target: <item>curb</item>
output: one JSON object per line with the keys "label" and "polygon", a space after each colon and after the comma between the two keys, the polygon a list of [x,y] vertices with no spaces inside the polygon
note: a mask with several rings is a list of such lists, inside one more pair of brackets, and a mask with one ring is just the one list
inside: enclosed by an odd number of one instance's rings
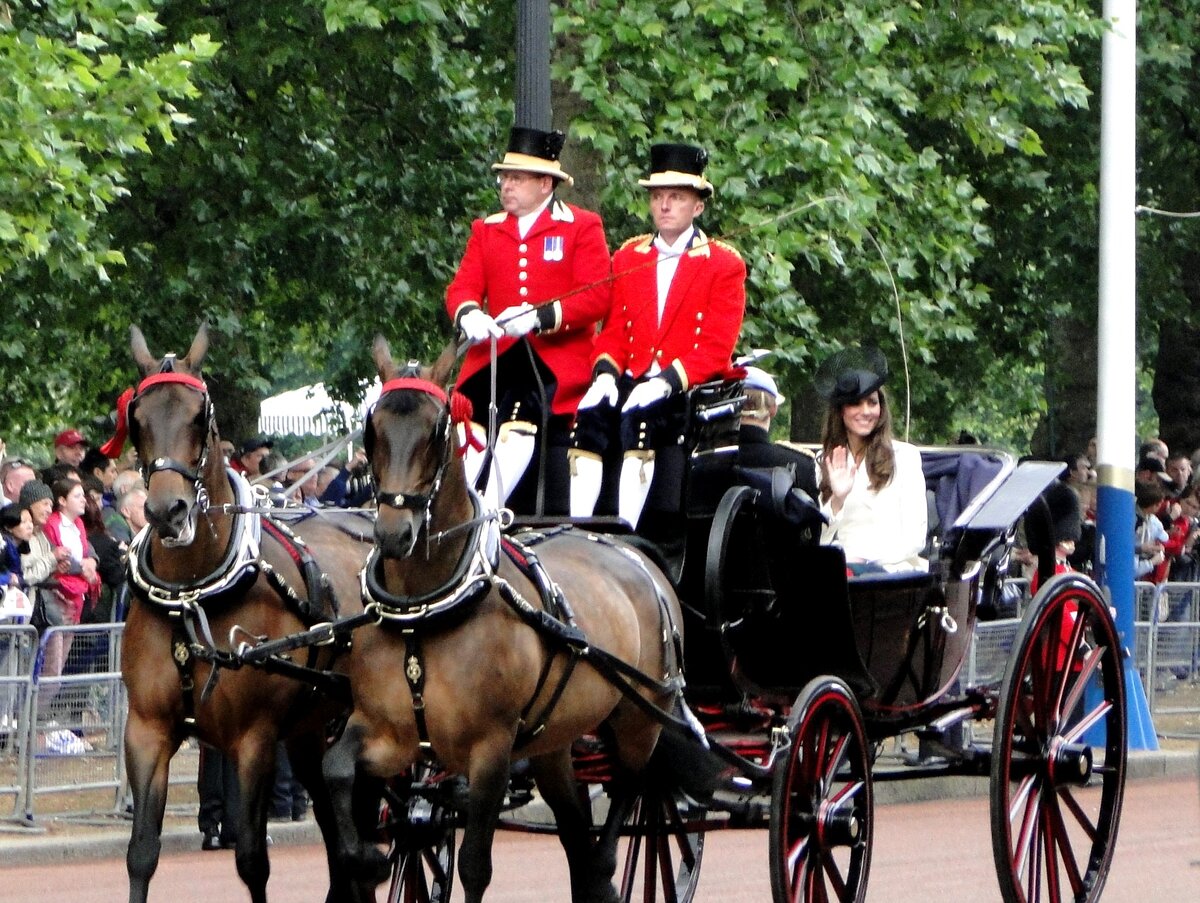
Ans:
{"label": "curb", "polygon": [[[97,835],[39,833],[31,838],[9,832],[0,833],[0,869],[17,866],[37,866],[105,859],[123,859],[127,851],[131,823],[128,819],[114,817],[112,827],[99,827]],[[322,843],[321,833],[312,818],[301,823],[279,822],[268,825],[268,835],[271,839],[271,846],[290,846]],[[161,854],[200,852],[201,833],[194,828],[167,828],[161,836]],[[233,851],[220,851],[231,857]]]}
{"label": "curb", "polygon": [[[127,819],[113,817],[111,826],[100,826],[98,835],[68,834],[17,828],[0,830],[0,875],[6,867],[34,866],[103,859],[123,859],[128,844],[130,823]],[[961,776],[881,780],[875,782],[875,803],[881,805],[986,797],[988,793],[988,778]],[[1183,750],[1130,753],[1127,776],[1130,781],[1194,778],[1200,776],[1200,765],[1195,752]],[[315,822],[310,818],[301,823],[281,822],[268,824],[268,832],[274,846],[311,845],[321,843],[321,834]],[[166,829],[162,835],[162,854],[200,852],[200,834],[194,827]]]}

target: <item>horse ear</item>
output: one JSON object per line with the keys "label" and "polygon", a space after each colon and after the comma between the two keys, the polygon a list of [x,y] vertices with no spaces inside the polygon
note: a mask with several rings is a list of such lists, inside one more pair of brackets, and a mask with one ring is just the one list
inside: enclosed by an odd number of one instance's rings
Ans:
{"label": "horse ear", "polygon": [[187,354],[184,360],[193,373],[198,373],[208,349],[209,343],[207,325],[203,322],[199,327]]}
{"label": "horse ear", "polygon": [[431,370],[430,381],[439,386],[449,385],[450,380],[450,374],[457,360],[458,354],[457,343],[451,342],[443,350]]}
{"label": "horse ear", "polygon": [[158,368],[159,362],[150,355],[144,335],[136,325],[131,325],[130,331],[132,355],[143,375],[147,375]]}
{"label": "horse ear", "polygon": [[372,345],[373,357],[381,380],[385,382],[394,377],[396,368],[391,356],[389,343],[383,335],[377,335]]}

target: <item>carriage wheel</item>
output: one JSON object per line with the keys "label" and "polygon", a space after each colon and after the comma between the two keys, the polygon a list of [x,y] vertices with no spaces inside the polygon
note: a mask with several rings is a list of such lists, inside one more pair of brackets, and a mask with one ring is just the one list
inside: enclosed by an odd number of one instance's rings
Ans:
{"label": "carriage wheel", "polygon": [[418,850],[396,851],[387,899],[388,903],[449,903],[452,885],[455,856],[455,833],[451,829],[439,845]]}
{"label": "carriage wheel", "polygon": [[689,903],[694,897],[698,883],[704,842],[705,809],[678,793],[673,794],[656,786],[643,786],[636,795],[613,799],[604,830],[611,832],[615,818],[620,820],[616,862],[620,900],[626,903],[636,900],[642,903]]}
{"label": "carriage wheel", "polygon": [[990,789],[993,852],[1003,899],[1017,903],[1098,900],[1104,884],[1115,845],[1126,773],[1126,714],[1121,646],[1109,610],[1096,585],[1077,574],[1065,574],[1050,580],[1034,600],[1019,633],[1006,672],[996,714]]}
{"label": "carriage wheel", "polygon": [[452,891],[456,843],[456,830],[451,810],[444,803],[438,788],[426,784],[432,772],[428,765],[419,765],[413,771],[412,787],[427,787],[422,793],[409,787],[406,797],[391,796],[390,811],[384,820],[386,829],[391,836],[389,856],[393,866],[386,903],[449,903]]}
{"label": "carriage wheel", "polygon": [[873,802],[869,753],[861,711],[850,689],[838,678],[825,676],[812,679],[799,694],[788,721],[790,748],[774,769],[769,844],[771,878],[774,903],[817,903],[862,901],[865,897],[873,836]]}

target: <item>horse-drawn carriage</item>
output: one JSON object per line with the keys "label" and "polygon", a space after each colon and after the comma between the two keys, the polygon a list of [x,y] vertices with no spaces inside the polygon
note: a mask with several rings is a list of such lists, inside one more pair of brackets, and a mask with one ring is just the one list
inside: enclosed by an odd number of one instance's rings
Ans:
{"label": "horse-drawn carriage", "polygon": [[[689,900],[697,891],[705,832],[718,828],[767,825],[774,900],[862,900],[867,883],[874,830],[873,781],[940,774],[989,775],[994,856],[1004,900],[1097,900],[1114,847],[1127,765],[1122,653],[1108,606],[1091,581],[1073,573],[1053,578],[1053,540],[1040,494],[1059,469],[977,449],[927,450],[922,457],[940,525],[930,538],[930,572],[848,577],[841,551],[815,543],[817,513],[792,491],[786,475],[738,467],[739,383],[692,389],[685,502],[667,547],[621,531],[612,521],[504,523],[484,510],[466,486],[445,386],[455,356],[447,354],[431,371],[395,367],[385,346],[376,346],[384,391],[366,427],[379,493],[373,550],[362,571],[364,614],[274,638],[234,636],[225,651],[238,665],[268,666],[300,647],[354,636],[346,672],[356,707],[323,765],[335,817],[330,863],[356,863],[358,874],[391,875],[389,901],[449,901],[459,828],[464,828],[460,870],[469,900],[479,900],[490,876],[491,832],[501,826],[559,832],[571,866],[573,900],[611,900],[614,869],[620,900]],[[964,671],[980,607],[998,590],[998,573],[1021,517],[1044,584],[1024,614],[1002,680],[973,683]],[[886,742],[914,731],[922,742],[912,765],[884,771],[876,763]],[[552,828],[532,814],[530,774],[557,818]],[[381,835],[368,823],[380,791],[386,801]],[[990,724],[992,742],[975,742],[963,727]]]}

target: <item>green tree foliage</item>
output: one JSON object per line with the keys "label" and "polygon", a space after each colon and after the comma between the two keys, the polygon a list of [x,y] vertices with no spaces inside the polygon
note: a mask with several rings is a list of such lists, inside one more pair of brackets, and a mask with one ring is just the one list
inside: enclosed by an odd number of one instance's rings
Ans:
{"label": "green tree foliage", "polygon": [[18,4],[0,4],[0,79],[6,87],[0,101],[0,167],[6,176],[0,183],[0,278],[24,261],[35,260],[74,279],[93,273],[101,280],[108,279],[108,267],[124,260],[120,249],[109,246],[98,220],[117,200],[129,194],[125,184],[133,156],[151,153],[151,141],[174,144],[177,126],[189,124],[190,116],[174,104],[197,97],[192,66],[211,58],[217,47],[203,34],[188,35],[172,46],[158,40],[163,28],[147,0],[93,0],[89,2],[37,1]]}
{"label": "green tree foliage", "polygon": [[93,392],[75,400],[75,409],[103,408],[132,377],[126,338],[129,322],[141,324],[154,350],[184,350],[201,318],[209,322],[214,336],[210,381],[226,431],[235,436],[252,432],[257,399],[272,388],[274,372],[319,374],[341,395],[352,395],[369,364],[369,342],[375,331],[387,332],[395,347],[424,354],[449,335],[439,300],[464,241],[468,219],[495,204],[487,164],[507,126],[504,112],[512,17],[492,31],[482,3],[380,2],[274,2],[252,4],[163,2],[159,14],[163,43],[204,32],[223,49],[196,78],[201,94],[188,108],[195,123],[129,173],[126,195],[106,215],[107,239],[124,252],[125,264],[107,284],[68,285],[44,269],[29,270],[15,289],[42,321],[45,339],[26,346],[27,358],[48,360],[54,347],[79,348],[79,326],[87,322],[92,337],[70,377]]}
{"label": "green tree foliage", "polygon": [[[1088,94],[1073,59],[1098,33],[1084,2],[1035,0],[1021,4],[794,0],[563,0],[555,4],[555,78],[573,94],[571,140],[600,171],[598,202],[613,244],[646,228],[645,195],[636,186],[653,139],[694,140],[710,148],[717,196],[704,217],[705,228],[741,248],[750,265],[750,307],[742,345],[779,347],[782,363],[772,364],[794,393],[828,349],[854,340],[881,343],[899,373],[901,324],[913,374],[914,438],[936,441],[986,419],[1000,403],[1008,439],[1037,411],[1035,347],[1046,317],[1029,313],[1050,254],[1035,246],[1050,230],[1022,231],[1021,218],[1047,213],[1044,129],[1068,125]],[[102,52],[71,45],[79,21],[104,9],[129,27],[100,34],[129,60],[205,51],[205,64],[185,71],[199,95],[174,94],[168,74],[154,70],[163,111],[194,120],[139,155],[94,152],[81,163],[89,179],[116,158],[122,166],[112,198],[103,197],[72,273],[47,257],[21,260],[4,279],[7,321],[0,329],[0,377],[15,404],[0,412],[0,430],[101,411],[131,378],[127,324],[141,324],[154,350],[184,350],[201,317],[214,329],[210,380],[227,434],[252,430],[253,402],[280,378],[323,378],[339,396],[352,396],[369,369],[369,337],[381,330],[404,353],[426,357],[449,336],[440,301],[473,217],[495,208],[488,165],[503,146],[511,115],[514,5],[471,0],[272,0],[256,3],[155,1],[152,30],[118,14],[151,0],[60,0],[24,6],[27,24],[0,33],[61,43],[98,61]],[[997,374],[1012,375],[1005,401],[970,407]],[[42,195],[46,216],[64,216],[58,195]],[[109,281],[77,277],[103,263]],[[8,129],[16,108],[0,106],[0,130]]]}

